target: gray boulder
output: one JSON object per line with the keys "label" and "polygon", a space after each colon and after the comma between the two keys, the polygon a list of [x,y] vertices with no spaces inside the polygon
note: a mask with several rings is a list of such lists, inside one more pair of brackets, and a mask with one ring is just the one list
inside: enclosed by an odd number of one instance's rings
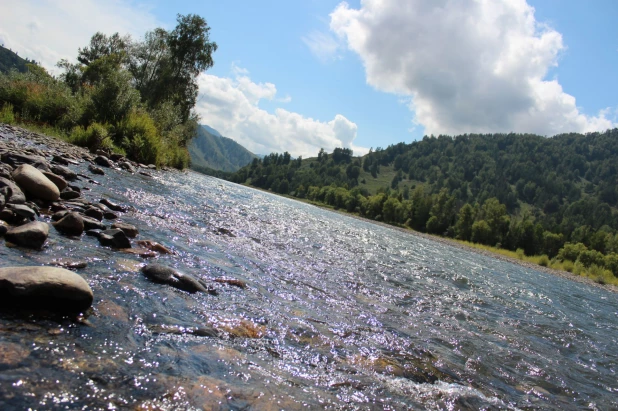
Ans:
{"label": "gray boulder", "polygon": [[72,311],[79,312],[90,307],[93,300],[93,293],[87,282],[79,275],[66,269],[55,267],[40,267],[12,267],[0,268],[0,294],[3,304],[11,307],[16,304],[29,308],[45,308],[57,311]]}
{"label": "gray boulder", "polygon": [[6,240],[20,246],[35,249],[41,249],[49,234],[49,224],[42,222],[37,221],[9,229],[5,235]]}
{"label": "gray boulder", "polygon": [[85,227],[84,222],[82,218],[78,213],[74,212],[70,212],[53,224],[56,229],[63,234],[75,236],[80,236],[83,232]]}
{"label": "gray boulder", "polygon": [[197,280],[193,277],[179,272],[170,267],[159,264],[149,264],[141,269],[142,273],[153,282],[167,284],[181,290],[186,291],[191,293],[200,292],[208,293],[208,290]]}
{"label": "gray boulder", "polygon": [[60,197],[60,192],[57,186],[45,176],[42,172],[30,165],[26,164],[22,164],[14,170],[12,174],[13,178],[19,187],[26,193],[35,198],[48,201],[57,201]]}

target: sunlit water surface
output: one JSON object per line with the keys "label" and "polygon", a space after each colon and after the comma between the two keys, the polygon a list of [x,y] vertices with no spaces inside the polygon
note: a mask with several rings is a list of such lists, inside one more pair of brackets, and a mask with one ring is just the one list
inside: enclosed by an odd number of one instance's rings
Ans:
{"label": "sunlit water surface", "polygon": [[[102,195],[135,208],[122,218],[140,228],[140,238],[155,240],[175,250],[176,256],[160,256],[157,261],[208,281],[222,276],[246,281],[246,289],[213,282],[220,295],[190,294],[148,281],[138,270],[148,260],[99,246],[95,238],[68,239],[51,230],[48,245],[43,252],[0,246],[0,266],[42,264],[64,256],[88,261],[88,267],[76,271],[88,281],[96,296],[91,314],[82,322],[0,314],[0,409],[307,409],[618,409],[617,377],[618,303],[615,294],[420,238],[411,234],[376,225],[194,173],[153,173],[153,178],[110,170],[100,182],[84,195],[97,202]],[[84,165],[73,167],[86,173]]]}

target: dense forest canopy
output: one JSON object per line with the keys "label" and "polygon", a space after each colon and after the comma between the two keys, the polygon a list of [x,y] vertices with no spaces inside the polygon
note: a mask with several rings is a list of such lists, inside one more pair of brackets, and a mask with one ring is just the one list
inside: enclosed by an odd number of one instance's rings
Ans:
{"label": "dense forest canopy", "polygon": [[0,106],[3,118],[10,119],[13,114],[25,122],[34,122],[52,126],[70,134],[70,141],[91,148],[118,151],[139,162],[185,167],[190,163],[186,144],[195,135],[198,124],[194,109],[198,91],[197,76],[214,65],[212,55],[217,49],[217,44],[209,40],[210,28],[202,17],[190,14],[177,16],[177,26],[171,31],[159,28],[145,34],[143,39],[137,40],[116,33],[111,35],[97,33],[92,36],[89,44],[78,50],[76,64],[62,59],[57,65],[63,72],[59,79],[50,76],[42,67],[31,65],[25,73],[14,71],[0,76]]}
{"label": "dense forest canopy", "polygon": [[[261,160],[257,159],[230,177],[232,181],[320,202],[374,219],[397,225],[405,225],[417,230],[510,249],[523,249],[526,254],[545,254],[552,258],[565,257],[561,252],[567,243],[577,245],[579,251],[588,253],[584,261],[608,267],[604,255],[615,257],[618,250],[618,171],[618,128],[601,133],[557,135],[551,138],[528,134],[469,134],[457,136],[426,136],[420,142],[394,144],[384,149],[379,148],[362,157],[353,157],[351,150],[338,148],[331,155],[321,150],[316,158],[294,159],[287,153],[270,155]],[[577,253],[568,258],[577,261],[581,253]]]}

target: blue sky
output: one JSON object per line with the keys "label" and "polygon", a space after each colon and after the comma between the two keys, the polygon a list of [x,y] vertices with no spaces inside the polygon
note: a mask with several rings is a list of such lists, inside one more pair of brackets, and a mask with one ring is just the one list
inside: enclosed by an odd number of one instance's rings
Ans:
{"label": "blue sky", "polygon": [[[100,2],[85,0],[80,7],[69,8],[64,2],[30,0],[0,7],[0,40],[23,55],[40,60],[48,67],[61,56],[74,57],[76,48],[85,44],[94,31],[130,33],[136,38],[156,26],[173,29],[176,14],[196,13],[206,18],[219,48],[214,56],[215,64],[200,81],[201,91],[197,109],[206,123],[258,153],[288,150],[294,155],[315,155],[320,147],[350,146],[359,154],[370,148],[420,139],[425,134],[480,132],[532,132],[548,136],[567,131],[587,132],[616,126],[618,83],[614,74],[618,63],[618,3],[610,0],[577,1],[551,0],[506,1],[502,2],[395,0],[338,1],[328,0],[286,1],[164,1],[160,0]],[[59,33],[58,27],[66,28],[66,34]]]}

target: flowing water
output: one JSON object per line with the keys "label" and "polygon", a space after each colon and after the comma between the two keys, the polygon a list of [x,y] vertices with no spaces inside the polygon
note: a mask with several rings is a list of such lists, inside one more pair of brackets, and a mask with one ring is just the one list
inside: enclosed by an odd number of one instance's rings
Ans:
{"label": "flowing water", "polygon": [[76,271],[89,282],[96,296],[91,313],[80,321],[0,313],[0,409],[386,409],[618,409],[618,302],[616,294],[441,244],[426,239],[194,173],[154,173],[154,179],[110,170],[85,196],[94,202],[103,196],[135,207],[122,218],[140,228],[140,238],[158,241],[177,252],[156,260],[207,281],[222,277],[246,281],[246,289],[213,282],[220,295],[191,294],[148,281],[138,270],[148,260],[100,246],[94,237],[66,238],[51,230],[47,246],[42,252],[0,246],[0,265],[41,265],[65,256],[89,262],[87,267]]}

